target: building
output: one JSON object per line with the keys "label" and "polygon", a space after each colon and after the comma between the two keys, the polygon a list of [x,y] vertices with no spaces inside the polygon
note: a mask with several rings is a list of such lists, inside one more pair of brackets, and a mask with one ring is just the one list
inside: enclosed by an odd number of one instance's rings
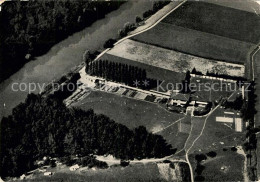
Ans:
{"label": "building", "polygon": [[188,103],[189,99],[189,95],[187,95],[179,93],[172,93],[169,100],[167,104],[169,105],[178,106],[185,107]]}
{"label": "building", "polygon": [[45,171],[44,176],[50,176],[54,174],[51,172],[46,172]]}

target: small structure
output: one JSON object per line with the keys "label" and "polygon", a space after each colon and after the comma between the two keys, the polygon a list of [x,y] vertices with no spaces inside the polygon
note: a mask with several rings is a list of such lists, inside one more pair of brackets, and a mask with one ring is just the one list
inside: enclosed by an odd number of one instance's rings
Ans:
{"label": "small structure", "polygon": [[72,171],[77,171],[75,170],[79,169],[79,165],[77,164],[75,165],[74,165],[69,168],[71,172]]}
{"label": "small structure", "polygon": [[233,123],[233,117],[216,117],[216,121],[218,122],[229,123]]}
{"label": "small structure", "polygon": [[235,118],[235,131],[238,132],[242,132],[242,119],[240,118]]}
{"label": "small structure", "polygon": [[44,176],[52,176],[54,174],[51,172],[46,172],[45,171]]}

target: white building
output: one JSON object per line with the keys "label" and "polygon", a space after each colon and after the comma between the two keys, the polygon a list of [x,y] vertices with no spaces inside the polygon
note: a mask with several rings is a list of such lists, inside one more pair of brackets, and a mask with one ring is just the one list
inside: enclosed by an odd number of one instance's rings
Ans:
{"label": "white building", "polygon": [[54,174],[51,172],[46,172],[45,171],[44,176],[50,176]]}

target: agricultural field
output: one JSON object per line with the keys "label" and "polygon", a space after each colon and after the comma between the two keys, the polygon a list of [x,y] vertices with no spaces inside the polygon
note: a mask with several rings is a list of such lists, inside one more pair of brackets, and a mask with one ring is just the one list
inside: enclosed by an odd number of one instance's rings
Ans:
{"label": "agricultural field", "polygon": [[96,113],[105,115],[117,122],[125,125],[129,128],[134,128],[142,125],[146,127],[148,131],[158,134],[162,135],[166,139],[167,143],[171,144],[173,148],[177,148],[177,151],[182,149],[186,140],[188,136],[187,134],[183,134],[178,131],[178,123],[180,119],[184,119],[185,115],[176,113],[169,112],[160,106],[160,105],[128,98],[104,92],[94,91],[81,101],[72,105],[73,106],[86,110],[90,109],[90,108],[94,109]]}
{"label": "agricultural field", "polygon": [[244,65],[223,62],[197,57],[182,53],[167,49],[155,46],[142,43],[128,39],[115,46],[114,48],[107,52],[107,54],[113,55],[121,58],[128,59],[145,64],[148,64],[152,66],[161,68],[175,72],[181,73],[185,73],[192,70],[194,67],[198,71],[202,72],[204,75],[207,72],[213,73],[224,74],[234,76],[239,76],[243,77],[245,69]]}
{"label": "agricultural field", "polygon": [[256,44],[260,41],[260,18],[257,14],[230,8],[209,3],[201,2],[194,2],[188,1],[183,5],[164,19],[163,22],[186,28],[221,36],[233,39],[251,43]]}
{"label": "agricultural field", "polygon": [[171,24],[161,22],[151,29],[141,34],[135,36],[130,39],[140,42],[158,46],[169,49],[192,55],[206,58],[234,63],[239,63],[244,64],[248,58],[248,55],[254,45],[254,44],[241,41],[208,33],[182,27]]}

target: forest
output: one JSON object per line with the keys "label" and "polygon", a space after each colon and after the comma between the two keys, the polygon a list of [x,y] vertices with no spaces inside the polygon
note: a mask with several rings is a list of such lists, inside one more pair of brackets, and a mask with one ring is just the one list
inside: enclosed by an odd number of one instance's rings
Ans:
{"label": "forest", "polygon": [[90,25],[97,20],[103,18],[108,13],[118,8],[124,1],[82,1],[64,0],[46,1],[38,0],[22,1],[16,0],[18,1],[9,1],[2,4],[2,11],[0,11],[0,83],[23,66],[27,62],[34,58],[33,57],[41,55],[48,51],[53,45],[64,39],[73,33],[81,30]]}
{"label": "forest", "polygon": [[149,133],[143,125],[131,130],[125,126],[114,121],[103,115],[95,114],[93,110],[84,111],[76,108],[67,108],[60,99],[57,99],[54,94],[47,97],[42,97],[39,95],[29,94],[25,101],[13,109],[12,115],[3,118],[1,122],[0,153],[0,162],[1,160],[0,174],[2,177],[11,176],[19,176],[24,173],[35,168],[35,161],[45,156],[56,157],[61,158],[66,156],[77,155],[86,156],[90,154],[102,155],[109,154],[124,160],[150,158],[159,158],[173,154],[175,151],[165,140],[162,136]]}

